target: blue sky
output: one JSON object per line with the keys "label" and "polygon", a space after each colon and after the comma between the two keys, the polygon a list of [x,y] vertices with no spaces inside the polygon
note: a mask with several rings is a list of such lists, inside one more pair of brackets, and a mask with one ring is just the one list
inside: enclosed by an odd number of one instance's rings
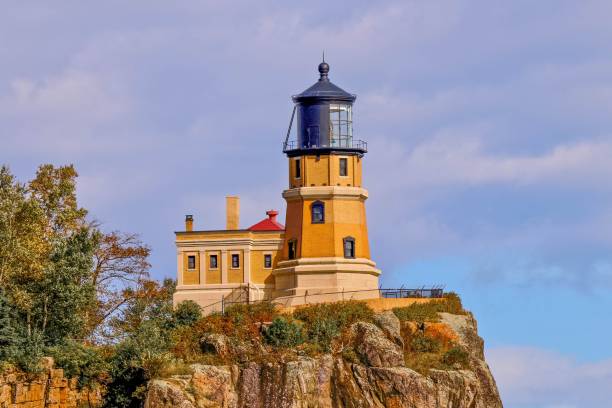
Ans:
{"label": "blue sky", "polygon": [[330,79],[358,96],[354,113],[355,136],[370,142],[365,164],[365,185],[369,189],[368,214],[373,256],[383,271],[383,286],[443,284],[459,292],[475,314],[507,408],[600,407],[612,398],[612,317],[612,90],[612,5],[605,1],[421,1],[253,2],[157,1],[120,2],[5,2],[0,20],[0,160],[25,181],[40,163],[75,164],[80,174],[79,191],[84,206],[108,228],[138,233],[151,246],[154,277],[175,276],[173,231],[181,228],[184,214],[194,214],[196,228],[223,228],[225,194],[240,194],[243,227],[259,221],[270,207],[285,211],[280,193],[286,186],[286,160],[280,150],[292,108],[290,97],[313,84],[323,48],[331,66]]}

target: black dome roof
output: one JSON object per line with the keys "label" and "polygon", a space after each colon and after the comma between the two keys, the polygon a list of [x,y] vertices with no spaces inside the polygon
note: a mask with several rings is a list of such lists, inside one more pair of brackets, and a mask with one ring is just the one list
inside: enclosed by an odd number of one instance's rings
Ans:
{"label": "black dome roof", "polygon": [[292,97],[293,101],[297,103],[302,102],[315,102],[319,100],[324,101],[338,101],[355,102],[356,96],[345,91],[331,82],[328,77],[329,66],[324,60],[318,67],[320,75],[320,79],[313,85],[301,93]]}

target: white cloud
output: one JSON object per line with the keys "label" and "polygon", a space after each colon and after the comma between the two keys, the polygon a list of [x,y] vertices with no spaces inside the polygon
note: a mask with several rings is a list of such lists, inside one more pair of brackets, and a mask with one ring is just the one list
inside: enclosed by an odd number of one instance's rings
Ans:
{"label": "white cloud", "polygon": [[[597,408],[607,406],[612,399],[612,360],[604,360],[596,362],[579,362],[571,357],[541,349],[528,347],[499,347],[487,350],[487,360],[492,370],[504,402],[504,406],[511,408],[551,408],[555,407],[582,408]],[[574,329],[568,325],[568,330]]]}
{"label": "white cloud", "polygon": [[440,184],[459,184],[470,185],[492,183],[514,183],[521,184],[544,183],[568,183],[601,182],[612,173],[612,163],[609,159],[612,153],[612,142],[601,142],[591,141],[570,145],[559,145],[545,153],[528,155],[488,154],[484,149],[484,145],[480,139],[462,139],[451,132],[445,131],[413,149],[402,162],[406,167],[404,173],[410,175],[409,181],[421,185],[427,185],[433,187]]}

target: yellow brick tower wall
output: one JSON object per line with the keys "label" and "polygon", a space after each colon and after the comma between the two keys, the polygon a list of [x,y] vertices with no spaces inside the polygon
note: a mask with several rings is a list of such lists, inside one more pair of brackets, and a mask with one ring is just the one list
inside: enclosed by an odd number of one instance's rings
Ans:
{"label": "yellow brick tower wall", "polygon": [[[367,192],[361,188],[362,178],[362,159],[356,155],[341,156],[335,155],[309,155],[289,159],[289,180],[290,188],[285,194],[287,205],[286,231],[283,258],[288,260],[288,242],[293,239],[298,239],[297,257],[343,257],[343,238],[350,237],[355,238],[355,258],[370,258],[370,254],[365,207]],[[325,204],[325,222],[321,224],[311,224],[311,205],[319,200]],[[347,176],[340,176],[340,158],[347,158]],[[299,160],[301,171],[300,177],[296,177],[296,160]]]}

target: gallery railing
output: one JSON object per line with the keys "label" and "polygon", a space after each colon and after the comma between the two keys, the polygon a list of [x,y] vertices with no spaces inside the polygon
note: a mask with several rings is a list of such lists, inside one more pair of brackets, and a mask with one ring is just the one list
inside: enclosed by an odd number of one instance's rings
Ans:
{"label": "gallery railing", "polygon": [[332,139],[329,144],[315,145],[305,145],[300,146],[296,140],[289,140],[283,143],[283,152],[302,149],[352,149],[361,151],[366,152],[368,147],[366,141],[349,138],[342,138],[340,139]]}
{"label": "gallery railing", "polygon": [[[244,285],[234,289],[231,293],[223,297],[220,301],[204,306],[204,310],[210,312],[214,311],[223,313],[228,307],[239,304],[254,304],[267,302],[284,306],[289,305],[291,300],[300,298],[302,304],[317,303],[317,298],[325,296],[336,295],[337,300],[351,300],[356,299],[363,300],[369,298],[440,298],[444,297],[445,292],[443,286],[424,287],[411,289],[405,288],[384,288],[365,290],[318,292],[307,293],[308,291],[301,295],[282,296],[271,299],[267,298],[259,299],[253,298],[254,294],[260,295],[252,287]],[[371,297],[365,297],[370,293]]]}

